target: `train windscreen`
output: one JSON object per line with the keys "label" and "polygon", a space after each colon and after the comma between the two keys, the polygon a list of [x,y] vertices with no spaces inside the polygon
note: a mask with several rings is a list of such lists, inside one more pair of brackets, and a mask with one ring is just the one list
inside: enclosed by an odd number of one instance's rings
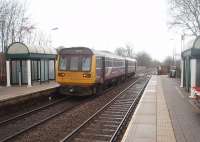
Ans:
{"label": "train windscreen", "polygon": [[59,70],[64,71],[90,71],[91,67],[91,56],[85,56],[87,55],[82,56],[78,55],[60,55],[59,66]]}

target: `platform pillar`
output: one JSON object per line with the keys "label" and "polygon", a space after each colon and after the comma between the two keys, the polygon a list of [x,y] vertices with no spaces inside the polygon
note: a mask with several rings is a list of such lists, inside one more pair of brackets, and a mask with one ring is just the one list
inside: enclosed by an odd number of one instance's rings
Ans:
{"label": "platform pillar", "polygon": [[6,68],[7,82],[7,87],[10,87],[10,61],[8,59],[6,62]]}
{"label": "platform pillar", "polygon": [[183,87],[183,83],[184,73],[184,62],[182,58],[181,60],[181,82],[180,87]]}
{"label": "platform pillar", "polygon": [[[195,59],[191,59],[190,62],[190,67],[191,73],[190,71],[191,79],[191,88],[195,86],[196,86],[196,72],[197,60]],[[191,90],[191,92],[192,92],[192,91]]]}
{"label": "platform pillar", "polygon": [[28,82],[28,86],[26,87],[31,87],[32,86],[31,83],[31,61],[29,60],[27,60],[27,74]]}

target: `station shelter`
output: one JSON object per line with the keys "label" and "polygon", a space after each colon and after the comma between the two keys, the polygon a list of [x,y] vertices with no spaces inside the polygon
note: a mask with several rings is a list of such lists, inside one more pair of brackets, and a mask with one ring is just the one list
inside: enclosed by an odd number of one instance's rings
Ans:
{"label": "station shelter", "polygon": [[6,53],[6,61],[7,81],[7,86],[14,85],[19,84],[17,85],[22,85],[24,84],[30,86],[34,83],[36,82],[40,82],[40,83],[55,79],[55,65],[56,57],[57,53],[55,49],[51,48],[43,48],[41,47],[39,48],[27,46],[24,44],[19,42],[15,42],[10,45]]}
{"label": "station shelter", "polygon": [[194,87],[200,86],[200,37],[197,37],[196,39],[190,40],[186,46],[187,49],[182,52],[181,55],[181,87],[184,87],[189,92],[193,86]]}

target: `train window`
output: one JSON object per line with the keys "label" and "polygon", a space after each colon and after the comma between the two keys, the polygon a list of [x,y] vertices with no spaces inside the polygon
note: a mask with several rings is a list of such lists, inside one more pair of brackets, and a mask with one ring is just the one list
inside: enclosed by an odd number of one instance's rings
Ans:
{"label": "train window", "polygon": [[91,59],[90,57],[83,57],[82,60],[82,71],[90,71]]}
{"label": "train window", "polygon": [[113,60],[109,59],[105,61],[105,66],[108,67],[112,67],[112,61]]}
{"label": "train window", "polygon": [[96,60],[96,68],[102,68],[102,61],[101,57],[97,57]]}
{"label": "train window", "polygon": [[67,66],[67,58],[64,56],[60,56],[60,65],[59,69],[62,70],[66,70]]}
{"label": "train window", "polygon": [[77,56],[72,56],[70,59],[70,70],[73,71],[78,71],[79,67],[79,57],[78,56],[76,57]]}

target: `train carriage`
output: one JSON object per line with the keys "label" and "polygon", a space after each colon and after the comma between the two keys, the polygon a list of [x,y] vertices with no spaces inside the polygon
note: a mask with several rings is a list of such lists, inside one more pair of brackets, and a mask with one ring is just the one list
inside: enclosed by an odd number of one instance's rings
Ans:
{"label": "train carriage", "polygon": [[59,84],[61,84],[60,92],[63,94],[70,95],[86,95],[95,94],[97,89],[97,87],[115,82],[125,78],[126,76],[135,74],[136,64],[136,60],[128,58],[126,59],[122,57],[114,55],[115,54],[105,52],[92,50],[88,48],[84,47],[74,47],[72,48],[65,48],[60,50],[58,57],[56,79]]}

